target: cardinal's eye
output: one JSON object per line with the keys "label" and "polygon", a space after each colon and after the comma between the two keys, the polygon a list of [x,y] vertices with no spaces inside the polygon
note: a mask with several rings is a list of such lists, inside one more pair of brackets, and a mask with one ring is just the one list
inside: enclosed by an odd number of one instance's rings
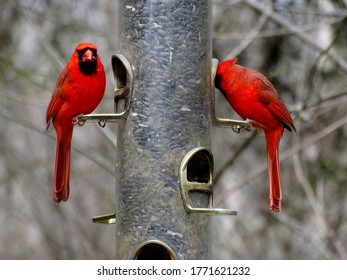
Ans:
{"label": "cardinal's eye", "polygon": [[78,57],[82,57],[82,56],[84,52],[84,50],[78,50],[76,51],[78,56]]}

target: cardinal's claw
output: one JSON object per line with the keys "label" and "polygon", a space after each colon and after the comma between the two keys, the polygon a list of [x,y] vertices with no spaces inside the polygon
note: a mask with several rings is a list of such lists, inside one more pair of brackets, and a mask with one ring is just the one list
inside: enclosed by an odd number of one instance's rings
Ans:
{"label": "cardinal's claw", "polygon": [[76,124],[81,127],[82,126],[85,124],[85,121],[81,120],[80,119],[81,116],[82,118],[83,114],[80,114],[76,116],[71,119],[72,124],[76,125]]}

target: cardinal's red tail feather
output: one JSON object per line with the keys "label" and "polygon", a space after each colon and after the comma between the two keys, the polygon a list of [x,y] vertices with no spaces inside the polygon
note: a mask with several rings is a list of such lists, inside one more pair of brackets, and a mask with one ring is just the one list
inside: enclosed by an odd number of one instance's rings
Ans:
{"label": "cardinal's red tail feather", "polygon": [[269,187],[269,210],[275,212],[280,212],[281,210],[281,201],[282,197],[280,179],[280,169],[279,164],[278,153],[276,153],[276,158],[272,160],[268,154],[268,165]]}
{"label": "cardinal's red tail feather", "polygon": [[56,156],[55,167],[55,172],[53,190],[53,198],[54,202],[58,203],[62,201],[68,201],[70,186],[69,187],[70,175],[70,162],[71,148],[71,144],[72,130],[67,137],[60,143],[57,136]]}
{"label": "cardinal's red tail feather", "polygon": [[267,160],[268,166],[269,188],[269,198],[268,202],[269,210],[275,212],[281,212],[281,202],[282,196],[280,178],[280,165],[279,160],[278,147],[279,139],[270,139],[269,135],[267,135]]}

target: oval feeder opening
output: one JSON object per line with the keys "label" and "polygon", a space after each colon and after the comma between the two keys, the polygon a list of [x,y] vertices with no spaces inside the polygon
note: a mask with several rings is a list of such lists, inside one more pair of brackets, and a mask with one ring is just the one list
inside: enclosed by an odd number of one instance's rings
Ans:
{"label": "oval feeder opening", "polygon": [[119,114],[124,112],[128,109],[130,96],[132,89],[133,79],[133,75],[132,71],[131,66],[126,57],[120,54],[112,55],[112,59],[111,61],[113,72],[115,83],[115,95],[114,99],[115,103],[115,113]]}
{"label": "oval feeder opening", "polygon": [[[212,185],[213,160],[209,151],[204,149],[200,149],[195,152],[189,159],[187,166],[187,174],[186,172],[188,182],[193,183]],[[200,189],[191,189],[188,193],[189,199],[193,207],[209,207],[211,202],[210,197],[212,190],[208,190],[208,191]]]}
{"label": "oval feeder opening", "polygon": [[154,240],[150,241],[147,241],[141,244],[137,249],[135,255],[134,260],[173,260],[177,259],[176,256],[175,252],[166,244],[160,241]]}
{"label": "oval feeder opening", "polygon": [[197,152],[192,155],[188,162],[187,167],[187,179],[189,182],[208,183],[211,181],[211,177],[213,170],[213,165],[211,155],[206,151],[208,150],[198,150]]}

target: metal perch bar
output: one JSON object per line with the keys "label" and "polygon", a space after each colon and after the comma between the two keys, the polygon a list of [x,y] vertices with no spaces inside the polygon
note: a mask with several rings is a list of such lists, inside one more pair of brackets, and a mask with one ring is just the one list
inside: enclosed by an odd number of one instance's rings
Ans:
{"label": "metal perch bar", "polygon": [[110,214],[109,214],[97,216],[93,217],[92,221],[93,223],[106,224],[115,224],[116,222],[116,214],[114,213]]}
{"label": "metal perch bar", "polygon": [[99,123],[116,122],[121,119],[123,119],[127,116],[125,116],[125,112],[123,112],[119,114],[109,113],[111,114],[92,114],[82,115],[78,117],[78,125],[81,126],[85,124],[87,122]]}

